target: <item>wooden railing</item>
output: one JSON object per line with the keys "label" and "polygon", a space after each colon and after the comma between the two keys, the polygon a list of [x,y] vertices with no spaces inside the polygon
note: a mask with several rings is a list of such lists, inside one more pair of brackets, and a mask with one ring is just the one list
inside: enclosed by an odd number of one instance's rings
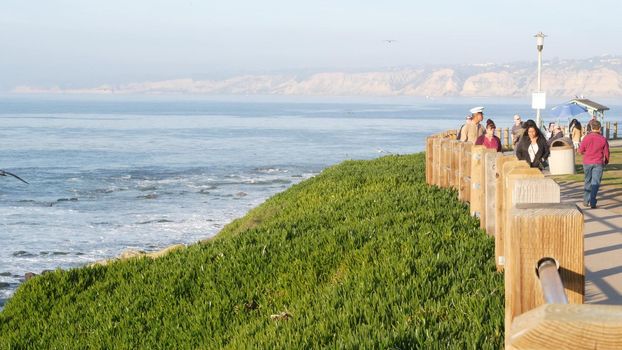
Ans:
{"label": "wooden railing", "polygon": [[[622,349],[622,307],[606,308],[571,304],[583,304],[585,283],[583,234],[584,224],[583,214],[575,204],[560,204],[560,187],[554,180],[547,178],[537,169],[529,167],[525,161],[520,161],[513,155],[507,155],[467,142],[456,141],[456,130],[451,130],[426,138],[426,180],[428,184],[446,188],[456,188],[460,200],[469,203],[471,214],[480,219],[480,227],[495,239],[495,262],[499,271],[503,271],[505,276],[505,332],[507,349],[552,348]],[[553,258],[559,265],[559,273],[569,305],[544,306],[545,301],[536,270],[538,262],[545,257]],[[600,319],[601,332],[589,333],[597,327],[590,323],[589,319]],[[607,329],[606,335],[601,334],[603,329]],[[576,318],[577,314],[588,316]]]}
{"label": "wooden railing", "polygon": [[[618,139],[619,134],[618,133],[618,122],[612,122],[608,121],[602,126],[604,131],[603,136],[605,136],[607,140],[612,140]],[[582,129],[582,135],[586,135],[587,131],[586,125],[584,125]]]}

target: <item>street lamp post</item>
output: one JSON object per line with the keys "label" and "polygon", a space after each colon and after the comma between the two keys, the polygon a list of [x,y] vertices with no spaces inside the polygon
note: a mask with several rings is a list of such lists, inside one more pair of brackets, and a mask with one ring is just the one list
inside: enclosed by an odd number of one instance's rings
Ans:
{"label": "street lamp post", "polygon": [[[541,73],[542,57],[542,53],[544,38],[545,36],[541,31],[534,36],[537,40],[538,59],[537,76],[537,92],[540,93],[542,92],[541,87]],[[542,123],[540,111],[540,108],[537,108],[536,121],[538,127],[542,129]]]}

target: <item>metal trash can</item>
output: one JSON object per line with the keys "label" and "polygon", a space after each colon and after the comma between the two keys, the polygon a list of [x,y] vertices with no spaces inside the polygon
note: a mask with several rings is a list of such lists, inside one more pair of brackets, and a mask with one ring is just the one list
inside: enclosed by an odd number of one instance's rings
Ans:
{"label": "metal trash can", "polygon": [[550,173],[552,175],[558,175],[575,174],[575,151],[572,140],[569,138],[560,138],[560,139],[553,141],[550,147],[550,155],[548,160]]}

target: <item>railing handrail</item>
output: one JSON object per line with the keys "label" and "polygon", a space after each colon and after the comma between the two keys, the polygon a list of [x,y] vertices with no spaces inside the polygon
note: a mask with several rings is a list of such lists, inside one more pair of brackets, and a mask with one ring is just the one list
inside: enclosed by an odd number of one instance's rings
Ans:
{"label": "railing handrail", "polygon": [[541,287],[546,304],[568,304],[568,300],[559,272],[559,263],[554,258],[548,257],[544,257],[537,262],[536,273],[540,281]]}

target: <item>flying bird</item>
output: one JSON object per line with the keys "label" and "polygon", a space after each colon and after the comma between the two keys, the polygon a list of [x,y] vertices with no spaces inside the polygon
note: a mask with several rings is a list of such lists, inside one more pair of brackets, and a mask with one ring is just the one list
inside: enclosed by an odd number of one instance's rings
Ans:
{"label": "flying bird", "polygon": [[387,43],[390,44],[397,41],[397,40],[392,39],[388,39],[383,41]]}
{"label": "flying bird", "polygon": [[14,174],[7,171],[3,170],[0,169],[0,176],[6,176],[8,175],[14,177],[19,180],[27,184],[29,184],[29,183],[18,176]]}

